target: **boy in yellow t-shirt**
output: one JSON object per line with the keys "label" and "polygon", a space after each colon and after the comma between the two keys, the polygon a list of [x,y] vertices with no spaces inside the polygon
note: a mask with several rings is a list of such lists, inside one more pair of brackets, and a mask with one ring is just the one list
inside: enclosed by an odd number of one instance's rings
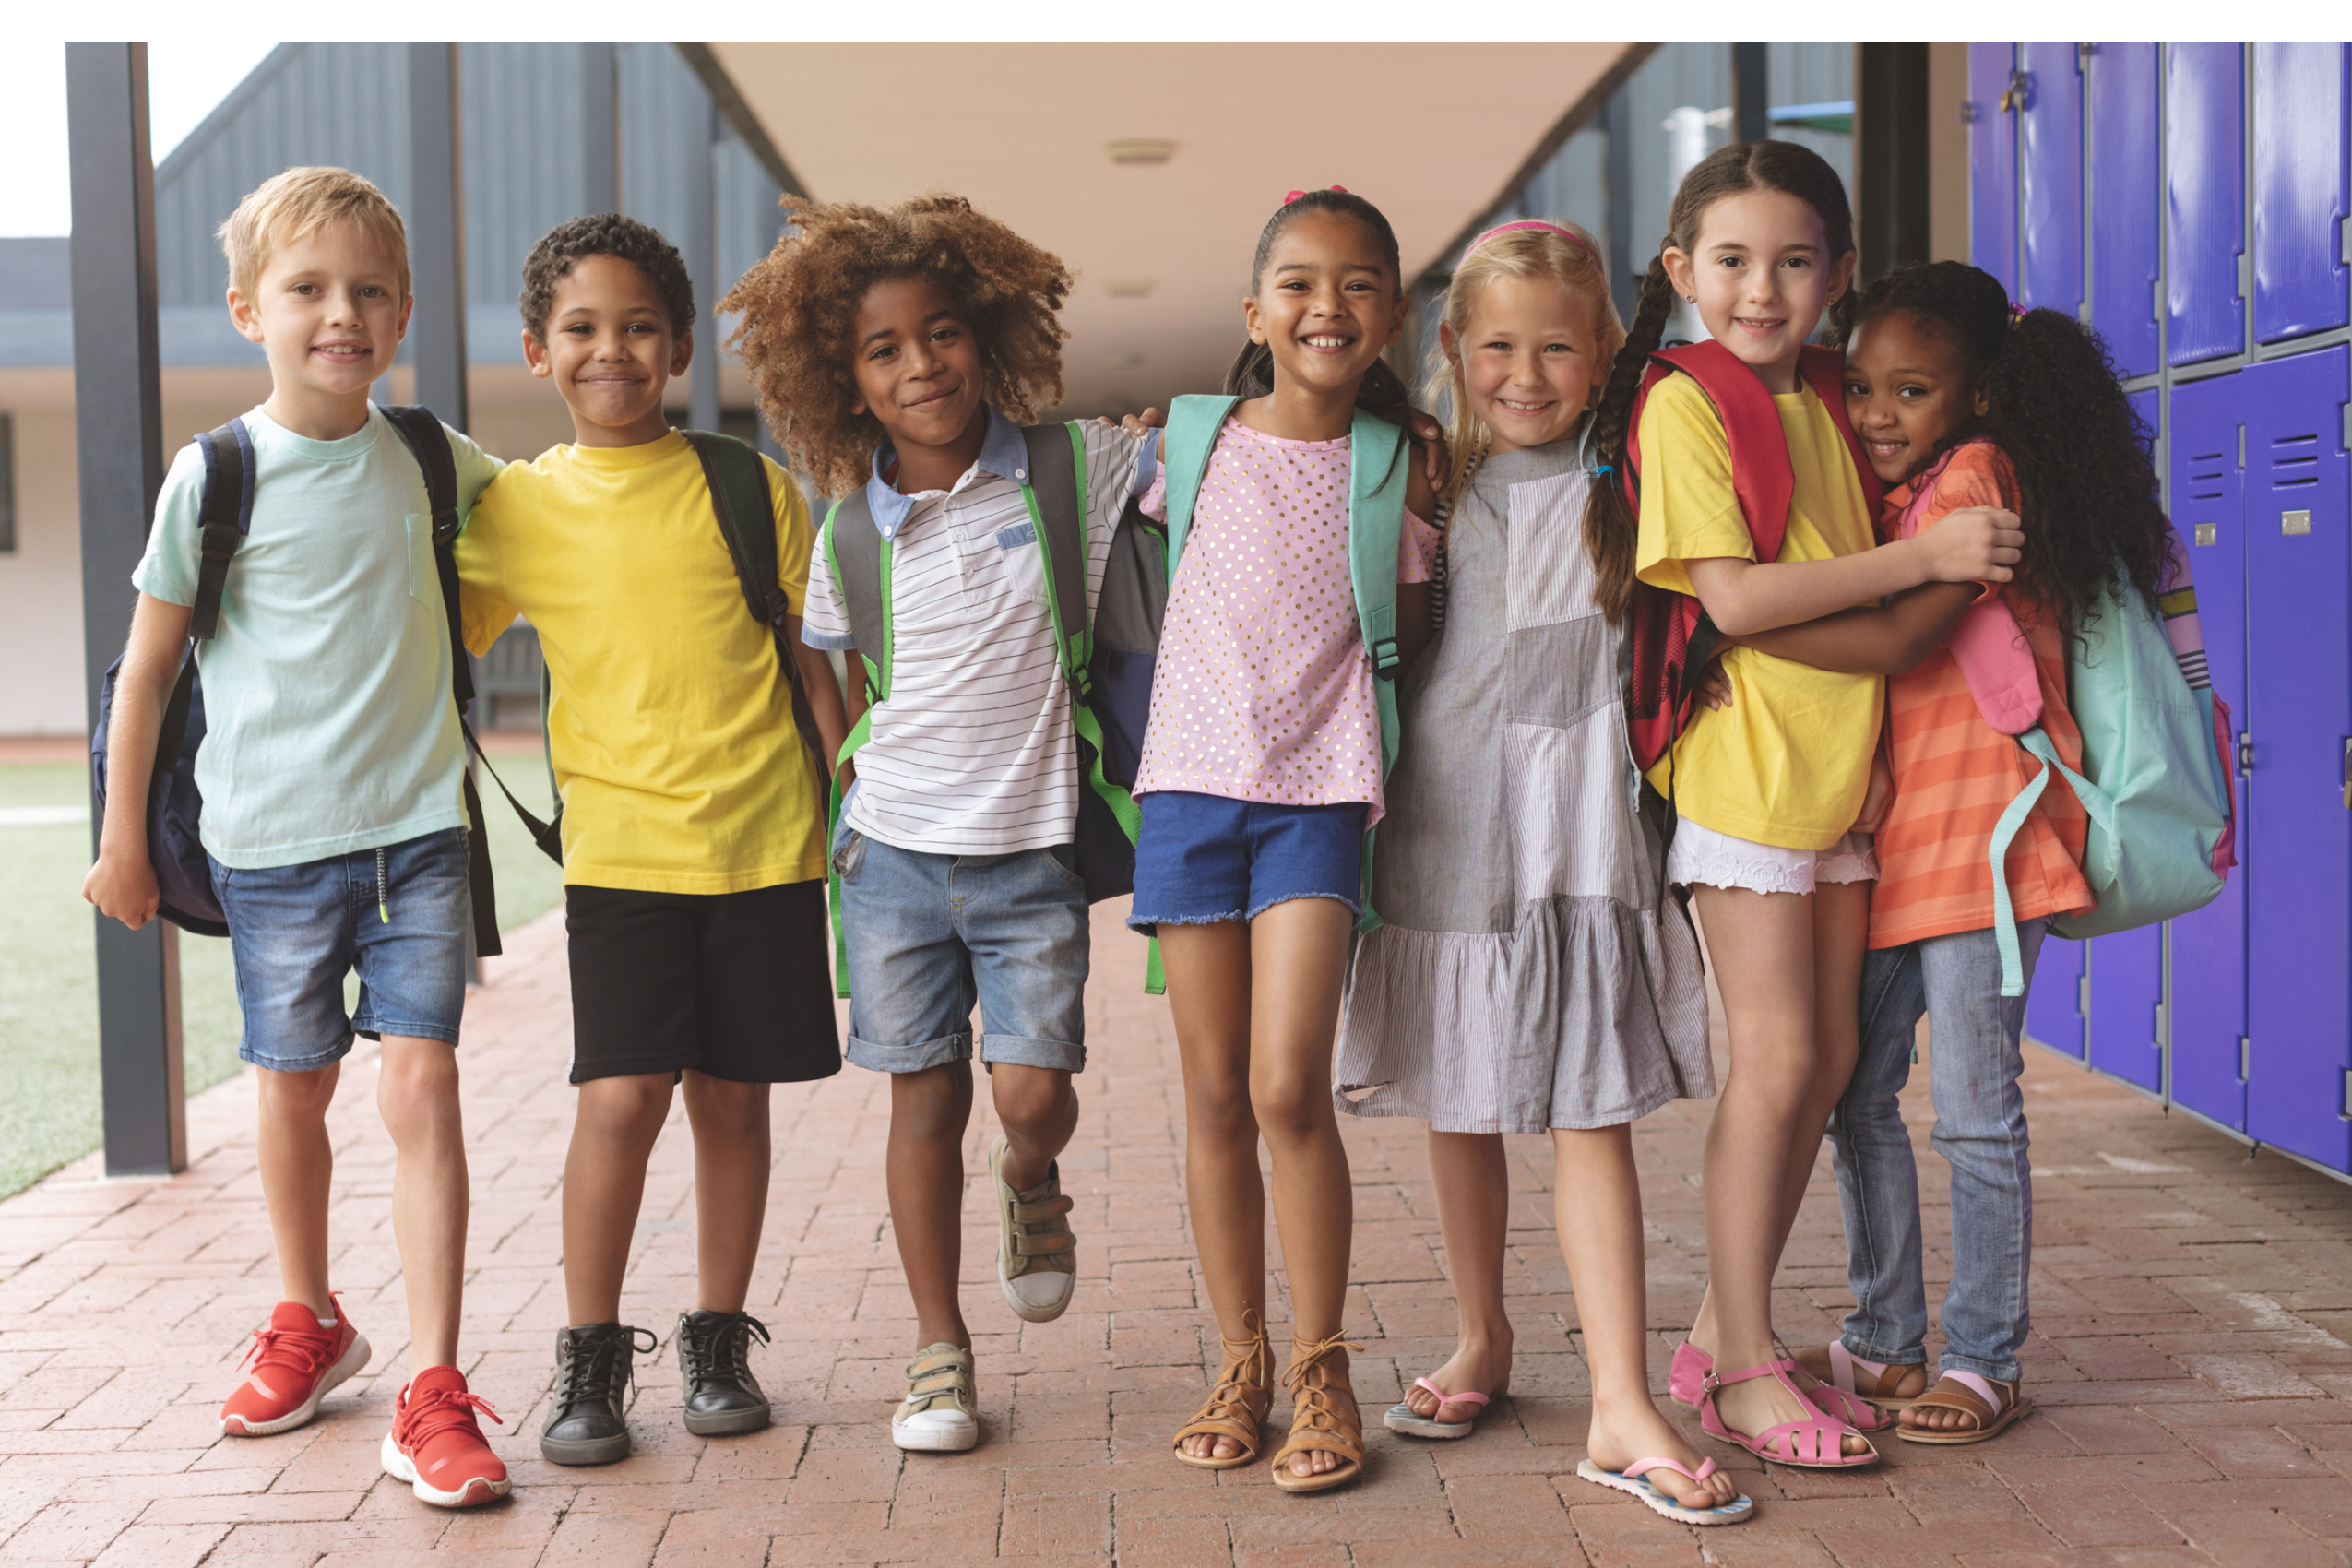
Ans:
{"label": "boy in yellow t-shirt", "polygon": [[[574,1015],[571,1080],[581,1091],[564,1180],[563,1236],[569,1324],[558,1337],[558,1384],[540,1442],[544,1457],[567,1466],[612,1463],[630,1453],[623,1404],[643,1332],[618,1322],[621,1287],[649,1155],[681,1080],[696,1147],[698,1302],[676,1325],[686,1429],[700,1435],[750,1431],[769,1424],[768,1404],[747,1363],[750,1339],[766,1329],[743,1311],[767,1196],[770,1084],[826,1077],[839,1069],[826,921],[823,791],[794,723],[790,693],[770,630],[750,612],[693,443],[667,424],[662,392],[695,352],[692,286],[677,251],[647,225],[612,214],[562,223],[540,241],[525,263],[524,345],[532,374],[553,382],[571,412],[576,440],[508,469],[483,493],[457,546],[467,643],[483,651],[519,612],[537,629],[554,693],[547,721],[552,762],[563,797],[566,910]],[[781,469],[765,460],[790,647],[828,756],[847,730],[830,662],[800,640],[813,530],[802,493]]]}

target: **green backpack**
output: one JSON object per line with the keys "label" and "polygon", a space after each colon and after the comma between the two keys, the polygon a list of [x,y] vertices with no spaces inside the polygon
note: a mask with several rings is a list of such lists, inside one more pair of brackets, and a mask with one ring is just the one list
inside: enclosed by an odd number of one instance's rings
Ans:
{"label": "green backpack", "polygon": [[[1396,567],[1409,475],[1409,445],[1402,428],[1360,408],[1355,411],[1350,433],[1348,553],[1351,581],[1363,642],[1374,672],[1384,776],[1393,767],[1400,745],[1394,681],[1402,659],[1396,636]],[[1181,396],[1173,400],[1162,442],[1168,541],[1168,581],[1173,585],[1195,505],[1218,434],[1239,398],[1220,396]],[[1373,830],[1367,828],[1363,860],[1360,932],[1375,930],[1381,922],[1371,902]]]}

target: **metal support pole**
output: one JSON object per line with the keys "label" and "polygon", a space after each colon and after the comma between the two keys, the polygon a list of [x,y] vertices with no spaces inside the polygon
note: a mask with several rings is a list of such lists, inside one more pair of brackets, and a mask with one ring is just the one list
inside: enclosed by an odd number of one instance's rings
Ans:
{"label": "metal support pole", "polygon": [[[103,672],[120,650],[137,597],[129,577],[143,551],[162,478],[154,191],[148,127],[146,44],[95,42],[66,44],[76,408],[81,537],[87,714],[94,731]],[[167,1175],[187,1164],[176,927],[157,919],[135,932],[100,913],[95,921],[105,1170],[109,1175]],[[101,826],[93,811],[93,848]]]}
{"label": "metal support pole", "polygon": [[1621,88],[1608,99],[1601,114],[1605,137],[1606,240],[1612,290],[1621,316],[1629,323],[1634,320],[1641,281],[1654,250],[1655,236],[1636,236],[1633,232],[1634,207],[1632,187],[1633,153],[1629,88]]}
{"label": "metal support pole", "polygon": [[1740,143],[1765,139],[1770,136],[1768,77],[1768,44],[1762,42],[1736,42],[1732,43],[1734,139]]}
{"label": "metal support pole", "polygon": [[688,139],[686,179],[687,232],[684,248],[697,309],[694,356],[689,367],[690,421],[695,429],[717,432],[720,422],[719,379],[720,331],[716,314],[719,287],[716,160],[720,122],[716,103],[707,100],[702,117],[702,134]]}
{"label": "metal support pole", "polygon": [[614,43],[591,42],[581,43],[581,146],[583,149],[582,215],[596,215],[621,211],[617,53]]}
{"label": "metal support pole", "polygon": [[1857,97],[1858,241],[1865,281],[1900,265],[1930,259],[1929,45],[1923,42],[1864,42],[1858,45]]}
{"label": "metal support pole", "polygon": [[410,176],[408,220],[414,308],[409,338],[416,371],[416,398],[453,428],[464,431],[469,426],[467,385],[457,44],[451,42],[417,42],[408,45]]}

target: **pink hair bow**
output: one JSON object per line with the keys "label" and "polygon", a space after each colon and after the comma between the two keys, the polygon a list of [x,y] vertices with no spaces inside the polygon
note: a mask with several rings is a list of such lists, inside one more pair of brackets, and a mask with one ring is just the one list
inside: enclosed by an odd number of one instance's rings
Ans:
{"label": "pink hair bow", "polygon": [[[1287,193],[1282,205],[1287,206],[1296,202],[1308,193],[1301,189],[1293,189]],[[1333,192],[1340,194],[1349,194],[1345,186],[1335,184],[1327,188]]]}

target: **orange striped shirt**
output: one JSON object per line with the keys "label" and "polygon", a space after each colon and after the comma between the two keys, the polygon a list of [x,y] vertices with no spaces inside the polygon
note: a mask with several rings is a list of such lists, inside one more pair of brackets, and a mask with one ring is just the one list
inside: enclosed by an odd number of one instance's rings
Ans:
{"label": "orange striped shirt", "polygon": [[[1887,720],[1895,795],[1875,841],[1881,873],[1872,898],[1869,944],[1883,949],[1933,936],[1989,929],[1994,921],[1994,891],[1989,858],[1992,832],[2001,813],[2041,767],[2015,741],[1987,725],[1949,647],[1940,647],[1915,671],[1889,681]],[[2004,867],[2017,921],[2090,909],[2096,902],[2079,870],[2087,825],[2083,810],[2062,780],[2053,779],[2013,840]],[[2058,623],[2019,594],[2004,588],[2003,597],[2032,650],[2044,704],[2041,726],[2068,766],[2081,766],[2081,737],[2066,704],[2065,647]],[[1923,529],[1958,507],[2007,505],[2015,487],[2006,459],[1989,443],[1972,443],[1956,450],[1942,469],[1918,526]],[[1882,527],[1892,531],[1914,496],[1914,483],[1887,494]]]}

